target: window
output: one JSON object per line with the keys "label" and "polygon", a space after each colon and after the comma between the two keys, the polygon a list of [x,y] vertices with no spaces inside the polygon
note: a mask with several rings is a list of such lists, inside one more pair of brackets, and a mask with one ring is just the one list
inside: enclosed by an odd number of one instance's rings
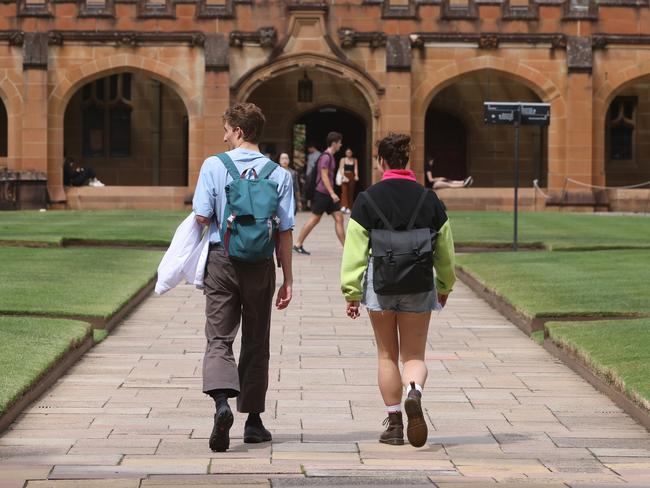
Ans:
{"label": "window", "polygon": [[121,73],[97,80],[84,86],[82,92],[83,156],[88,157],[128,157],[131,153],[131,116],[132,110],[131,91],[132,75],[128,73]]}
{"label": "window", "polygon": [[608,123],[610,150],[610,160],[630,160],[634,158],[634,133],[636,122],[636,113],[637,97],[616,97],[610,106],[607,119]]}

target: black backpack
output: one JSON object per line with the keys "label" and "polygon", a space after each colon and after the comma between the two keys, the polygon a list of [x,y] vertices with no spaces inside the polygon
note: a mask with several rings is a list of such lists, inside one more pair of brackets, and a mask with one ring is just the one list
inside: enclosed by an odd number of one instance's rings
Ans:
{"label": "black backpack", "polygon": [[[313,200],[318,182],[319,167],[318,162],[323,154],[328,154],[329,158],[333,159],[333,156],[328,153],[324,152],[319,157],[311,173],[305,181],[304,193],[306,200]],[[334,185],[333,180],[330,184]]]}
{"label": "black backpack", "polygon": [[418,214],[427,197],[428,191],[424,189],[405,231],[396,231],[368,193],[364,191],[364,196],[382,221],[386,229],[370,229],[370,236],[373,265],[373,289],[379,295],[394,295],[430,292],[434,287],[433,260],[433,242],[437,232],[429,228],[413,228]]}

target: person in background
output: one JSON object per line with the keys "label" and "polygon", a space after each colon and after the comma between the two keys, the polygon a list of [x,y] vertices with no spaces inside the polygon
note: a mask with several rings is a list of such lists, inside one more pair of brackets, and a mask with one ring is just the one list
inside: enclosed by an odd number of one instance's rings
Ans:
{"label": "person in background", "polygon": [[359,181],[358,170],[358,160],[353,157],[353,153],[351,149],[347,147],[344,157],[340,159],[339,166],[339,172],[342,172],[345,177],[341,186],[341,210],[345,213],[350,213],[350,210],[354,201],[356,183]]}
{"label": "person in background", "polygon": [[302,210],[301,195],[299,183],[298,176],[297,172],[289,166],[290,162],[289,154],[285,153],[281,153],[279,159],[279,163],[281,167],[285,169],[290,173],[292,180],[294,196],[294,200],[296,204],[294,207],[294,214],[296,214],[298,210]]}
{"label": "person in background", "polygon": [[452,188],[459,188],[468,187],[473,184],[473,177],[469,176],[463,180],[451,180],[444,177],[434,177],[433,174],[434,159],[432,158],[426,163],[426,177],[428,185],[435,190],[437,189]]}
{"label": "person in background", "polygon": [[94,169],[90,167],[79,167],[71,156],[64,159],[63,171],[64,173],[64,186],[82,186],[86,185],[96,187],[102,187],[106,185],[97,179]]}

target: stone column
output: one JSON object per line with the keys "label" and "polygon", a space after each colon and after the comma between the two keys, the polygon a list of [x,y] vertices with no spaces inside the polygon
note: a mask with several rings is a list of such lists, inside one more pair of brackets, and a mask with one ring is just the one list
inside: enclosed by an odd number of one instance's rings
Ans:
{"label": "stone column", "polygon": [[26,33],[23,50],[23,84],[24,88],[23,101],[23,111],[21,137],[22,147],[22,161],[18,162],[19,169],[26,170],[48,172],[48,184],[62,186],[62,168],[53,168],[49,172],[47,165],[48,124],[47,113],[48,89],[47,64],[48,56],[48,43],[47,34],[37,33]]}
{"label": "stone column", "polygon": [[[408,36],[391,35],[387,37],[386,54],[386,90],[382,100],[379,133],[380,138],[386,136],[389,132],[411,134],[411,48]],[[375,164],[373,167],[373,182],[379,181],[380,176]],[[423,182],[423,174],[420,167],[413,168],[419,180]],[[410,155],[413,162],[417,156],[414,152]]]}

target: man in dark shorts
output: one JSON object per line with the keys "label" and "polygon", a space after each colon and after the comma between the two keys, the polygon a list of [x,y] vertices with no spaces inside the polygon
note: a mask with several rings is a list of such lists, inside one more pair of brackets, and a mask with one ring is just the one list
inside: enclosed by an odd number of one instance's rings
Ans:
{"label": "man in dark shorts", "polygon": [[334,155],[340,148],[342,144],[342,135],[337,132],[330,132],[327,137],[327,144],[328,148],[322,153],[317,162],[317,182],[311,206],[312,216],[302,229],[297,240],[293,248],[295,252],[306,255],[311,254],[304,249],[303,244],[307,237],[313,229],[321,220],[323,213],[334,216],[336,235],[343,246],[345,239],[345,235],[343,221],[343,216],[341,211],[340,200],[334,189],[335,174],[337,166]]}

